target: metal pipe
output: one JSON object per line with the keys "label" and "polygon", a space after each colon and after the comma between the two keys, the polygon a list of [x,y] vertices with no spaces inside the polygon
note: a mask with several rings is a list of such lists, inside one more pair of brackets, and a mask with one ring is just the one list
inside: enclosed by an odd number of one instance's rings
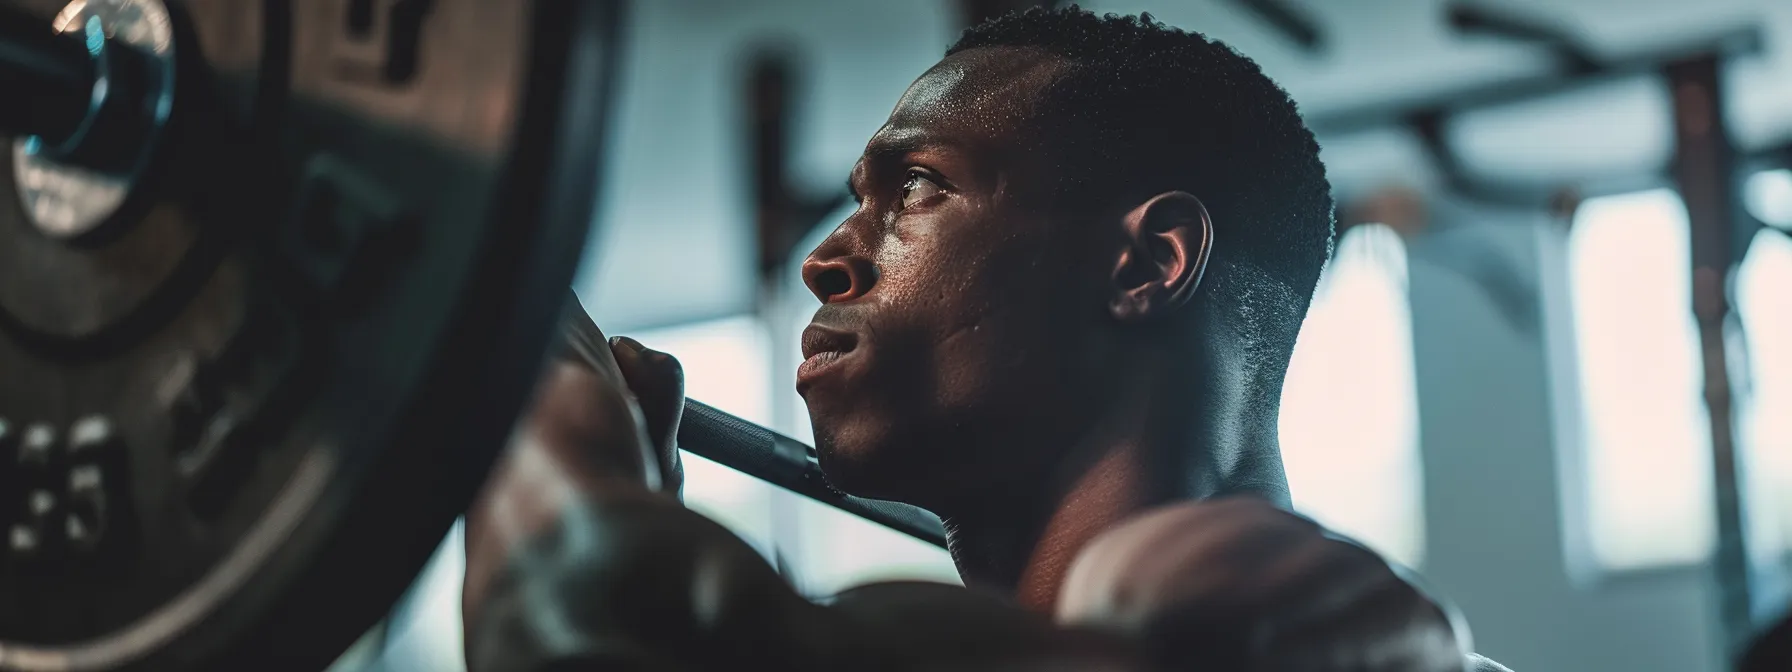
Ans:
{"label": "metal pipe", "polygon": [[1309,128],[1322,137],[1384,128],[1403,124],[1423,114],[1454,115],[1524,102],[1632,77],[1658,74],[1666,64],[1691,60],[1713,53],[1727,59],[1762,53],[1765,39],[1758,27],[1750,26],[1637,56],[1603,61],[1594,71],[1581,73],[1551,72],[1524,78],[1471,84],[1464,87],[1413,97],[1388,99],[1354,109],[1317,115],[1308,120]]}
{"label": "metal pipe", "polygon": [[1662,70],[1672,94],[1676,150],[1671,168],[1689,217],[1692,273],[1692,307],[1697,325],[1704,376],[1703,397],[1708,410],[1715,483],[1717,546],[1714,566],[1727,661],[1735,661],[1753,634],[1754,585],[1748,543],[1745,506],[1735,439],[1736,424],[1725,334],[1733,319],[1728,282],[1738,262],[1733,238],[1741,208],[1737,171],[1737,153],[1727,133],[1721,75],[1722,57],[1709,56],[1670,64]]}

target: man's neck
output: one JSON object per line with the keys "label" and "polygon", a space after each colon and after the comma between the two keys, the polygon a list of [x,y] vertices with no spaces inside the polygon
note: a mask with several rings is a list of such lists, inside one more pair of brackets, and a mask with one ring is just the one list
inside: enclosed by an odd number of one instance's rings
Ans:
{"label": "man's neck", "polygon": [[1113,410],[1069,450],[1057,473],[1024,495],[1002,487],[1000,497],[941,512],[949,533],[949,547],[967,585],[1009,594],[1028,609],[1050,614],[1071,562],[1097,535],[1142,512],[1171,502],[1198,500],[1233,494],[1254,494],[1287,506],[1288,492],[1272,421],[1265,423],[1261,414],[1233,404],[1195,403],[1184,395],[1152,395],[1142,389],[1140,396],[1177,399],[1183,403],[1153,404],[1150,399],[1112,405]]}

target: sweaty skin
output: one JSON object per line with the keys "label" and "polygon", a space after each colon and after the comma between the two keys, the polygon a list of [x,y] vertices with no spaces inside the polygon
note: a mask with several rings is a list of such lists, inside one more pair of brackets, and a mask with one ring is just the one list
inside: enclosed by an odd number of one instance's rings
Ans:
{"label": "sweaty skin", "polygon": [[1049,196],[1063,166],[1049,149],[1063,129],[1043,119],[1038,105],[1065,65],[1040,51],[985,47],[950,56],[911,86],[850,175],[860,206],[805,261],[803,279],[823,303],[805,336],[798,388],[809,406],[824,472],[836,486],[852,494],[910,502],[939,513],[949,525],[951,550],[968,587],[904,584],[860,588],[823,607],[803,601],[737,537],[679,505],[677,454],[669,439],[683,397],[677,361],[621,338],[609,346],[581,312],[569,320],[570,348],[551,366],[511,448],[469,515],[465,615],[468,667],[477,670],[564,669],[606,662],[632,669],[1144,670],[1148,669],[1461,671],[1472,664],[1456,620],[1372,553],[1288,512],[1272,409],[1248,401],[1249,351],[1199,291],[1219,241],[1203,204],[1183,191],[1146,194],[1095,213],[1062,211]]}
{"label": "sweaty skin", "polygon": [[809,256],[802,273],[823,303],[804,338],[808,355],[813,334],[847,333],[853,350],[821,375],[799,378],[798,389],[808,403],[823,469],[838,487],[862,496],[907,501],[938,513],[948,521],[954,555],[967,581],[1014,594],[1033,609],[1050,609],[1071,556],[1098,532],[1149,506],[1237,493],[1256,494],[1275,504],[1287,499],[1271,421],[1266,426],[1227,371],[1243,367],[1243,346],[1207,319],[1194,296],[1215,240],[1204,207],[1188,193],[1165,194],[1118,205],[1099,222],[1060,214],[1048,194],[1064,167],[1047,150],[1054,128],[1037,120],[1036,104],[1064,66],[1051,57],[1025,49],[977,49],[950,57],[917,80],[869,143],[849,182],[862,205]]}

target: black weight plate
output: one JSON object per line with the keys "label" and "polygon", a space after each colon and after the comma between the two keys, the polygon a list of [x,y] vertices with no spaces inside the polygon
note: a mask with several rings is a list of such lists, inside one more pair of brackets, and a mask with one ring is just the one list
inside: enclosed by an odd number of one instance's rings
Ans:
{"label": "black weight plate", "polygon": [[[537,371],[592,221],[602,131],[614,65],[619,2],[574,0],[189,0],[165,4],[174,92],[168,122],[113,212],[83,237],[50,235],[20,161],[0,167],[0,670],[322,669],[388,610],[470,499],[503,442]],[[165,0],[87,0],[79,10],[109,23],[156,14]],[[17,0],[49,21],[66,3]],[[152,36],[135,26],[112,34],[114,41]]]}

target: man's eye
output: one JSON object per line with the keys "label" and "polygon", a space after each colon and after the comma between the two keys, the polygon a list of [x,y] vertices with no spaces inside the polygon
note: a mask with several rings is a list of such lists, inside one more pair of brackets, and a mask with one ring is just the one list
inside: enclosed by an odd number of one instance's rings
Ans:
{"label": "man's eye", "polygon": [[916,203],[940,192],[940,188],[936,183],[919,173],[910,172],[902,190],[901,208],[906,209]]}

